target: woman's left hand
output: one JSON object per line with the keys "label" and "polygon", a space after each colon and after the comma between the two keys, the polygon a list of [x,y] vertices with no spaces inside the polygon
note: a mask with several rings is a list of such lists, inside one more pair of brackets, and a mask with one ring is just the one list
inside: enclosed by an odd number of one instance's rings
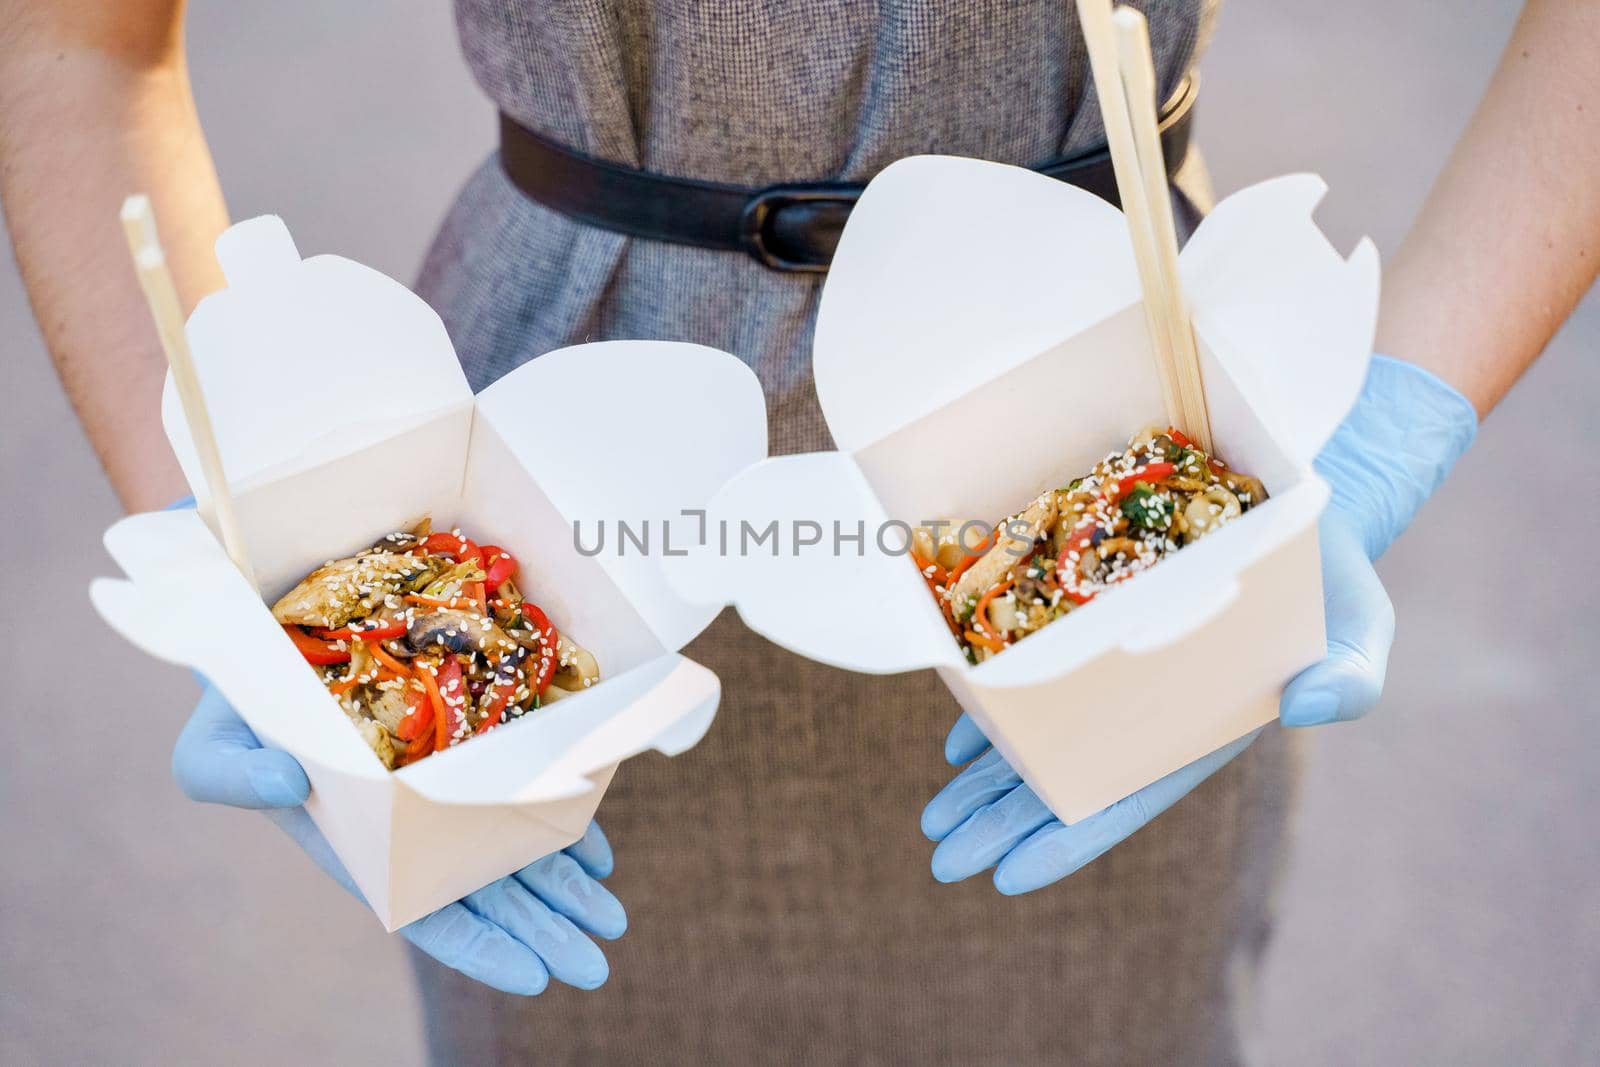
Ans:
{"label": "woman's left hand", "polygon": [[[1394,631],[1394,610],[1371,564],[1406,526],[1474,437],[1478,420],[1470,403],[1450,386],[1413,365],[1377,356],[1354,408],[1317,459],[1317,470],[1332,485],[1332,498],[1320,524],[1328,655],[1290,682],[1280,704],[1280,722],[1287,726],[1307,726],[1358,719],[1373,707],[1380,695]],[[1069,827],[1056,819],[964,714],[949,733],[944,754],[953,766],[973,761],[928,804],[922,816],[922,831],[938,844],[931,863],[935,878],[949,883],[994,867],[995,887],[1008,896],[1035,890],[1070,875],[1128,837],[1249,746],[1260,730],[1241,738]]]}

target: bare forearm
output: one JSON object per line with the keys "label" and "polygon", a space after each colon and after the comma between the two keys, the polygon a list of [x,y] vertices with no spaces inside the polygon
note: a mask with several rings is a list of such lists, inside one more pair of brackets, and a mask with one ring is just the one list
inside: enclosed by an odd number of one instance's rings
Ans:
{"label": "bare forearm", "polygon": [[1580,0],[1529,0],[1485,96],[1405,242],[1387,269],[1378,338],[1379,350],[1421,364],[1462,391],[1486,415],[1538,355],[1594,281],[1600,263],[1600,83],[1600,5]]}
{"label": "bare forearm", "polygon": [[[133,191],[148,192],[154,201],[169,259],[188,307],[221,283],[210,247],[227,222],[226,211],[194,107],[176,30],[164,39],[151,19],[129,28],[89,24],[46,25],[54,16],[33,14],[32,5],[0,5],[10,19],[0,38],[0,193],[19,266],[47,346],[77,412],[123,504],[132,510],[159,506],[183,494],[183,481],[160,426],[158,404],[166,363],[131,269],[117,219],[120,202]],[[145,0],[135,0],[101,20],[121,19]]]}

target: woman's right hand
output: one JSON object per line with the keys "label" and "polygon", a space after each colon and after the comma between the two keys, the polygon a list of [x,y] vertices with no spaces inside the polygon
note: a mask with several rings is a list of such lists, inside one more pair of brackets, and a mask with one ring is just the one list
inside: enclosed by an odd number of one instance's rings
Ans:
{"label": "woman's right hand", "polygon": [[[591,823],[583,838],[566,849],[543,858],[401,929],[399,933],[439,962],[492,987],[514,994],[537,995],[552,978],[585,990],[601,986],[609,974],[607,960],[592,938],[615,939],[623,934],[628,920],[619,901],[598,882],[613,871],[613,852],[597,824]],[[299,763],[286,752],[265,748],[216,689],[208,684],[173,750],[173,775],[188,798],[198,801],[264,810],[323,870],[359,899],[360,892],[302,806],[309,794],[310,785]]]}

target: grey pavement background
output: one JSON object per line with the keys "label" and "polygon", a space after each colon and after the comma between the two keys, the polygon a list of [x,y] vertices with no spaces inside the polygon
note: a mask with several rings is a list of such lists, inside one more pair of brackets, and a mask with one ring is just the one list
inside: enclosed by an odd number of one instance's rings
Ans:
{"label": "grey pavement background", "polygon": [[[1596,832],[1600,705],[1591,684],[1600,589],[1588,541],[1600,515],[1590,428],[1600,391],[1600,304],[1592,297],[1489,424],[1456,476],[1380,566],[1399,608],[1400,634],[1384,704],[1368,721],[1307,736],[1309,775],[1277,933],[1257,1006],[1266,1063],[1600,1063],[1600,836]],[[12,638],[0,731],[0,1062],[420,1062],[419,1006],[400,947],[259,816],[187,804],[167,777],[169,745],[194,696],[187,674],[152,663],[115,637],[90,613],[83,587],[90,575],[112,572],[97,539],[118,511],[49,367],[11,263],[0,266],[1,439],[0,548],[9,578],[0,624]],[[194,5],[190,41],[200,105],[234,214],[283,213],[306,252],[337,251],[408,278],[456,186],[491,144],[492,113],[461,65],[446,4],[409,0],[337,4],[286,0],[270,5]],[[1516,13],[1510,1],[1229,0],[1207,64],[1199,130],[1221,192],[1295,168],[1321,171],[1333,190],[1319,217],[1341,248],[1367,232],[1392,252],[1487,78]],[[98,669],[69,672],[36,654],[38,633],[68,634],[74,660]]]}

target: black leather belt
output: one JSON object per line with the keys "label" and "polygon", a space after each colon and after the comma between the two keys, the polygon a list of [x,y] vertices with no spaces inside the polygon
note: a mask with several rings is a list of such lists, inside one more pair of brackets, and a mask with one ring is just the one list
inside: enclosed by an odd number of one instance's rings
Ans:
{"label": "black leather belt", "polygon": [[[773,270],[808,272],[826,272],[848,215],[864,187],[863,183],[822,182],[784,183],[757,189],[652,173],[589,157],[552,141],[501,114],[500,160],[511,181],[528,197],[576,221],[637,237],[707,248],[747,252]],[[1117,205],[1116,182],[1108,149],[1101,145],[1032,167],[1041,174],[1086,189]],[[1183,162],[1187,151],[1196,86],[1193,77],[1186,78],[1163,108],[1159,127],[1169,177]]]}

